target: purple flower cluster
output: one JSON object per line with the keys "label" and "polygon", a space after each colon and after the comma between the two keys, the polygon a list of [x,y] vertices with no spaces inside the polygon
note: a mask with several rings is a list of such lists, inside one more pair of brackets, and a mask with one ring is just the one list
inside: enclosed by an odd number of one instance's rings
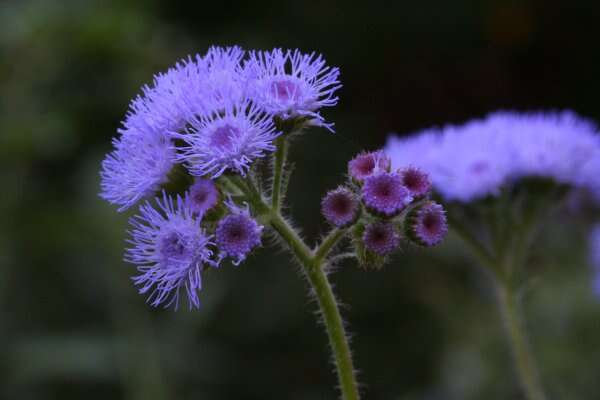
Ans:
{"label": "purple flower cluster", "polygon": [[426,171],[430,176],[434,187],[445,199],[467,202],[489,195],[497,195],[502,187],[526,177],[539,177],[552,179],[559,183],[589,189],[600,197],[600,136],[595,125],[571,112],[566,111],[555,113],[531,113],[495,112],[483,119],[472,120],[461,126],[450,125],[440,128],[429,129],[408,137],[390,136],[385,151],[391,158],[393,166],[412,165]]}
{"label": "purple flower cluster", "polygon": [[191,308],[198,307],[202,270],[218,266],[223,258],[231,258],[236,265],[243,261],[254,248],[260,245],[263,227],[252,217],[248,208],[242,208],[229,200],[223,208],[223,196],[213,180],[226,173],[245,176],[255,161],[275,150],[274,140],[283,133],[275,128],[275,121],[294,119],[304,126],[321,126],[333,129],[318,112],[321,108],[334,106],[338,100],[334,93],[340,88],[338,69],[327,66],[322,56],[287,50],[257,51],[248,53],[238,47],[211,47],[207,53],[182,60],[166,71],[155,76],[152,84],[144,86],[140,95],[134,99],[113,143],[113,149],[102,162],[100,196],[124,211],[144,199],[152,197],[169,183],[174,174],[182,169],[197,178],[183,195],[169,196],[163,191],[161,196],[155,199],[155,208],[148,201],[140,206],[139,214],[131,218],[131,239],[124,259],[138,268],[139,275],[133,278],[141,293],[148,294],[148,301],[152,306],[178,307],[181,292],[185,290]]}
{"label": "purple flower cluster", "polygon": [[[410,166],[392,172],[390,159],[382,152],[362,152],[348,163],[348,186],[343,186],[329,192],[323,199],[321,205],[322,214],[331,225],[340,228],[345,228],[355,224],[359,236],[356,240],[369,251],[379,256],[385,256],[398,248],[404,235],[413,243],[424,246],[435,246],[446,236],[448,229],[444,210],[442,206],[429,200],[428,196],[431,190],[431,183],[428,175],[418,168]],[[366,209],[367,213],[359,213],[362,208]]]}
{"label": "purple flower cluster", "polygon": [[322,56],[280,49],[247,53],[239,47],[211,47],[204,56],[197,55],[180,61],[165,72],[156,75],[152,84],[143,87],[142,94],[133,100],[119,133],[119,137],[113,141],[114,149],[103,161],[101,174],[102,184],[101,197],[119,206],[119,211],[126,210],[142,199],[150,197],[168,181],[170,172],[177,163],[184,164],[192,175],[216,178],[227,171],[245,175],[254,161],[274,150],[273,140],[282,133],[275,128],[274,116],[282,119],[301,118],[306,125],[331,127],[319,113],[319,108],[334,106],[337,102],[336,92],[340,87],[338,69],[327,66]]}

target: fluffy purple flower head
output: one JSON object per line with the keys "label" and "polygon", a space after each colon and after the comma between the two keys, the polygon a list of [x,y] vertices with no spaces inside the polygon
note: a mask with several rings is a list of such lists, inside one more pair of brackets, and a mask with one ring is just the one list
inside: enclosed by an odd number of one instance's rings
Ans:
{"label": "fluffy purple flower head", "polygon": [[321,55],[312,54],[303,54],[299,51],[284,51],[280,49],[269,51],[251,52],[249,61],[245,65],[250,83],[249,89],[252,98],[268,111],[282,118],[309,117],[314,125],[323,126],[331,130],[332,124],[325,123],[323,117],[316,112],[323,107],[330,107],[336,105],[338,100],[334,93],[341,87],[339,80],[339,68],[328,67]]}
{"label": "fluffy purple flower head", "polygon": [[337,227],[344,227],[352,224],[358,217],[360,209],[360,205],[355,195],[351,191],[344,187],[340,187],[327,193],[321,203],[321,210],[323,215],[329,223]]}
{"label": "fluffy purple flower head", "polygon": [[368,210],[376,214],[391,217],[396,215],[402,211],[413,199],[409,191],[402,183],[400,176],[395,173],[390,173],[385,172],[367,177],[362,188],[362,200]]}
{"label": "fluffy purple flower head", "polygon": [[392,252],[399,247],[401,238],[400,235],[392,223],[386,222],[376,222],[367,226],[363,234],[363,241],[367,249],[381,256],[384,256]]}
{"label": "fluffy purple flower head", "polygon": [[129,208],[140,200],[153,195],[159,190],[160,186],[168,180],[168,175],[175,163],[175,152],[169,140],[161,134],[149,129],[147,132],[138,132],[128,131],[119,139],[113,139],[114,150],[106,156],[102,163],[101,176],[101,197],[113,204],[120,205],[119,211],[123,211]]}
{"label": "fluffy purple flower head", "polygon": [[212,180],[203,178],[196,178],[195,182],[190,188],[185,199],[187,207],[191,209],[195,213],[202,216],[203,214],[217,205],[219,198],[219,192],[216,186]]}
{"label": "fluffy purple flower head", "polygon": [[221,106],[225,99],[232,101],[239,99],[245,94],[245,78],[241,71],[240,62],[245,53],[239,47],[221,48],[212,46],[204,57],[198,56],[181,61],[165,72],[155,75],[152,85],[145,85],[142,89],[142,94],[134,99],[131,103],[118,139],[113,140],[114,149],[103,161],[101,174],[102,180],[101,197],[120,206],[119,212],[129,208],[141,199],[151,196],[168,180],[168,174],[176,162],[175,153],[170,137],[170,132],[179,132],[200,114],[204,114]]}
{"label": "fluffy purple flower head", "polygon": [[216,229],[216,242],[219,250],[222,257],[230,257],[234,259],[234,265],[239,265],[253,249],[261,244],[261,239],[263,226],[258,224],[256,220],[252,218],[247,208],[240,208],[229,202],[231,213],[220,220]]}
{"label": "fluffy purple flower head", "polygon": [[384,171],[389,172],[391,161],[383,151],[377,151],[373,152],[363,152],[359,154],[348,163],[348,173],[351,178],[358,182],[363,182],[365,178],[377,173]]}
{"label": "fluffy purple flower head", "polygon": [[142,120],[145,125],[165,134],[172,131],[180,131],[193,119],[195,115],[212,111],[222,105],[224,101],[231,100],[236,101],[244,98],[246,87],[246,79],[242,72],[240,63],[245,53],[240,47],[211,47],[204,56],[196,55],[180,61],[166,71],[155,75],[153,83],[142,88],[143,93],[132,102],[129,114],[125,124],[126,128],[137,127],[137,122]]}
{"label": "fluffy purple flower head", "polygon": [[202,176],[208,175],[215,179],[227,170],[245,175],[253,161],[274,150],[273,140],[281,133],[275,130],[271,116],[249,101],[230,103],[224,110],[204,115],[198,115],[191,123],[191,127],[188,133],[184,134],[173,133],[174,138],[182,139],[185,143],[178,156],[178,160],[185,162],[191,175]]}
{"label": "fluffy purple flower head", "polygon": [[411,195],[415,198],[421,198],[425,196],[430,192],[431,188],[431,182],[428,175],[420,169],[415,167],[409,166],[410,167],[403,168],[398,171],[403,185],[410,191]]}
{"label": "fluffy purple flower head", "polygon": [[391,157],[393,166],[413,165],[428,173],[434,187],[445,199],[468,202],[490,195],[498,195],[502,187],[526,177],[550,178],[559,183],[584,188],[600,194],[600,175],[597,171],[600,166],[600,136],[594,124],[568,111],[551,113],[530,113],[498,112],[490,114],[486,118],[473,120],[461,125],[451,125],[438,129],[430,129],[407,138],[390,137],[384,151]]}
{"label": "fluffy purple flower head", "polygon": [[130,231],[131,239],[127,241],[133,246],[126,250],[125,261],[136,265],[139,274],[132,279],[142,294],[148,294],[148,301],[153,307],[162,305],[166,308],[173,305],[177,310],[179,303],[181,290],[185,290],[190,308],[199,307],[198,292],[201,288],[201,273],[204,268],[217,265],[211,260],[212,252],[209,247],[213,245],[210,237],[205,234],[200,225],[200,219],[193,216],[180,196],[175,201],[163,192],[162,199],[156,199],[159,210],[153,208],[148,201],[141,206],[139,214],[131,218],[130,223],[132,227]]}
{"label": "fluffy purple flower head", "polygon": [[407,230],[407,236],[419,245],[430,247],[438,244],[444,239],[448,232],[448,228],[445,211],[441,205],[434,202],[428,202],[411,211],[408,217],[406,226]]}

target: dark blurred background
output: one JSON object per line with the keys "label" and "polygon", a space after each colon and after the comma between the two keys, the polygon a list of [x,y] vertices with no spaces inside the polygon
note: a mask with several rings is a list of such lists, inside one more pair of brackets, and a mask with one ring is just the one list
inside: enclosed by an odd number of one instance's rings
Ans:
{"label": "dark blurred background", "polygon": [[[152,310],[130,284],[133,268],[122,261],[127,217],[99,198],[99,167],[130,101],[153,76],[186,55],[204,51],[212,44],[268,49],[276,46],[322,52],[330,64],[341,67],[343,84],[339,106],[324,113],[336,126],[336,135],[318,129],[297,141],[291,156],[298,164],[289,195],[290,211],[311,242],[327,229],[319,216],[319,198],[342,179],[347,160],[362,149],[381,148],[389,131],[404,133],[447,122],[459,122],[501,108],[520,109],[570,108],[600,122],[600,23],[600,7],[596,1],[381,1],[357,2],[297,1],[54,1],[0,0],[0,395],[1,399],[333,399],[335,380],[324,334],[314,319],[315,304],[306,296],[306,286],[284,253],[265,247],[240,268],[228,266],[205,277],[201,311]],[[350,262],[332,276],[353,334],[354,353],[366,399],[520,399],[519,393],[488,285],[453,236],[432,252],[408,248],[381,271],[362,271]],[[543,379],[552,399],[595,399],[599,397],[600,305],[591,294],[584,239],[593,213],[562,213],[550,222],[536,248],[538,278],[525,300],[528,323]]]}

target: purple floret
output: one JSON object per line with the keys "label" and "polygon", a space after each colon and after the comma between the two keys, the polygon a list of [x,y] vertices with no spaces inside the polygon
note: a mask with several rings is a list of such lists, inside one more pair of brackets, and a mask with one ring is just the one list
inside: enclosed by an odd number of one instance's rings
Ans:
{"label": "purple floret", "polygon": [[420,245],[429,247],[439,244],[445,237],[448,231],[448,227],[444,209],[441,205],[434,202],[428,202],[412,211],[407,219],[408,229],[408,236],[415,242]]}
{"label": "purple floret", "polygon": [[249,211],[246,209],[230,204],[231,213],[219,221],[216,231],[216,241],[221,257],[229,257],[234,259],[234,265],[239,265],[255,247],[260,245],[263,228],[263,226],[258,224],[256,220],[251,217]]}
{"label": "purple floret", "polygon": [[383,173],[370,176],[365,179],[362,189],[362,199],[367,209],[373,213],[389,217],[395,216],[405,208],[413,199],[408,189],[402,183],[400,176],[395,173]]}
{"label": "purple floret", "polygon": [[172,306],[178,309],[181,291],[185,290],[190,308],[198,308],[200,303],[198,293],[201,288],[201,271],[210,266],[218,266],[210,259],[213,253],[210,249],[213,244],[210,236],[206,235],[200,225],[200,219],[193,216],[191,210],[185,207],[184,201],[180,196],[175,200],[164,193],[162,198],[156,198],[157,210],[148,201],[140,207],[139,214],[129,219],[132,228],[129,232],[131,237],[128,242],[131,246],[126,250],[125,260],[137,267],[139,274],[133,278],[135,285],[140,286],[139,290],[140,294],[148,294],[148,303],[155,307],[162,305],[166,308]]}
{"label": "purple floret", "polygon": [[425,196],[430,192],[431,188],[431,183],[428,174],[427,174],[418,168],[410,166],[410,167],[403,168],[398,172],[401,178],[402,184],[410,191],[411,195],[415,198],[421,198]]}
{"label": "purple floret", "polygon": [[392,223],[386,222],[376,222],[367,226],[363,234],[363,241],[367,249],[379,255],[384,256],[392,252],[399,247],[401,237],[400,235]]}
{"label": "purple floret", "polygon": [[268,111],[282,118],[309,117],[314,125],[323,126],[331,130],[332,124],[325,123],[323,117],[317,112],[320,108],[335,106],[338,100],[334,93],[341,87],[339,80],[339,69],[327,66],[321,55],[312,54],[303,54],[299,51],[275,49],[270,51],[251,52],[249,61],[244,65],[249,82],[249,89],[250,95],[254,100]]}
{"label": "purple floret", "polygon": [[190,188],[185,198],[187,206],[195,213],[202,215],[217,205],[219,198],[219,192],[215,184],[212,180],[203,178],[196,178],[195,182]]}
{"label": "purple floret", "polygon": [[153,131],[144,132],[136,132],[128,131],[119,139],[113,140],[114,150],[106,156],[102,163],[101,176],[101,191],[100,196],[111,203],[120,206],[119,211],[123,211],[129,208],[142,199],[152,196],[160,189],[161,185],[167,182],[169,173],[175,164],[175,153],[170,141],[161,134]]}
{"label": "purple floret", "polygon": [[360,209],[360,205],[355,195],[348,189],[342,187],[329,192],[328,192],[321,202],[321,210],[323,215],[329,223],[337,227],[344,227],[349,225],[356,221]]}
{"label": "purple floret", "polygon": [[264,156],[275,149],[273,141],[281,133],[276,131],[272,119],[272,115],[268,114],[251,102],[247,100],[241,103],[229,103],[223,110],[205,115],[199,115],[190,122],[190,128],[186,134],[173,133],[173,137],[185,141],[177,159],[186,164],[191,174],[198,176],[209,176],[216,178],[228,170],[241,175],[245,175],[253,161]]}
{"label": "purple floret", "polygon": [[391,165],[390,160],[383,151],[377,151],[375,152],[363,152],[359,154],[348,163],[348,173],[351,178],[358,182],[363,182],[364,179],[376,173],[389,171],[390,165]]}

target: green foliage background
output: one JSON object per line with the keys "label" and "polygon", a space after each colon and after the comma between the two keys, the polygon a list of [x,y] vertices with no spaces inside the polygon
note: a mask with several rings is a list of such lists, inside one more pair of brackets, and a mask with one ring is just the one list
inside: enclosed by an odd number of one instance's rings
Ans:
{"label": "green foliage background", "polygon": [[[499,108],[528,109],[569,108],[600,122],[600,87],[599,6],[593,1],[427,1],[423,2],[233,1],[2,0],[0,4],[0,344],[0,399],[332,399],[335,377],[327,355],[326,338],[314,320],[315,306],[306,294],[306,286],[287,255],[266,246],[241,267],[227,266],[206,276],[200,312],[151,310],[131,285],[132,267],[121,262],[127,217],[99,199],[99,165],[131,99],[147,81],[179,59],[214,44],[266,49],[276,46],[323,52],[330,64],[341,66],[343,85],[339,107],[324,112],[336,125],[336,135],[315,129],[296,143],[291,156],[297,165],[289,196],[290,213],[312,240],[327,229],[319,217],[319,199],[342,179],[347,160],[360,150],[380,148],[390,130],[406,133],[435,124],[463,121]],[[451,235],[445,244],[431,252],[407,248],[380,272],[367,272],[345,263],[333,278],[354,338],[353,344],[366,399],[520,399],[488,284]],[[590,292],[591,271],[586,262],[586,231],[598,212],[565,210],[548,223],[535,249],[534,286],[526,298],[526,310],[535,353],[552,399],[597,399],[600,356],[600,302]]]}

